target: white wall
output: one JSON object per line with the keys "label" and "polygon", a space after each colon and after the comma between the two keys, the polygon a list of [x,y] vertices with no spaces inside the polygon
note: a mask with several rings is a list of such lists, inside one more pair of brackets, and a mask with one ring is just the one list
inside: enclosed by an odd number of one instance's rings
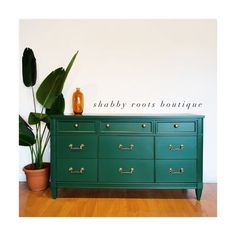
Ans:
{"label": "white wall", "polygon": [[[19,27],[20,36],[19,55],[20,60],[25,47],[31,47],[34,51],[37,60],[38,70],[38,86],[50,71],[61,66],[65,67],[74,53],[79,50],[78,56],[65,84],[63,92],[66,103],[65,113],[71,113],[71,96],[76,87],[80,87],[85,95],[85,114],[94,113],[104,114],[127,113],[141,114],[179,113],[193,113],[205,115],[204,140],[204,182],[217,182],[216,161],[217,156],[216,149],[217,145],[216,140],[217,131],[216,116],[216,59],[216,20],[211,20],[21,20]],[[20,92],[20,114],[27,119],[28,113],[34,109],[31,97],[31,90],[23,85],[20,67],[20,80],[19,84]],[[20,181],[25,179],[22,167],[30,161],[30,154],[28,148],[20,147],[19,177]],[[166,102],[197,103],[202,103],[201,107],[188,109],[187,107],[173,108],[165,108],[159,106],[162,100]],[[127,103],[123,110],[119,108],[96,108],[93,104],[100,101],[105,102],[118,101]],[[131,103],[150,103],[155,103],[155,107],[130,108]],[[49,161],[49,151],[48,149],[44,159]]]}

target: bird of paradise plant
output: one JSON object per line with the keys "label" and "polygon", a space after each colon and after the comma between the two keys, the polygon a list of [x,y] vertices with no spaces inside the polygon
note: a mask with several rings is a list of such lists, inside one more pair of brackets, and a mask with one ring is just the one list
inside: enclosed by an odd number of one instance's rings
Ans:
{"label": "bird of paradise plant", "polygon": [[[43,159],[45,151],[50,139],[50,116],[56,114],[64,114],[65,103],[64,98],[62,92],[65,81],[79,51],[76,52],[70,61],[66,69],[60,67],[50,73],[43,81],[35,94],[34,88],[37,78],[37,68],[36,61],[33,50],[29,48],[25,48],[22,58],[22,70],[23,82],[26,87],[30,87],[32,92],[32,96],[34,107],[33,111],[29,113],[28,120],[28,124],[19,114],[19,145],[24,146],[28,146],[30,150],[31,156],[32,169],[39,169],[43,168]],[[41,106],[41,111],[37,111],[36,104],[36,100]]]}

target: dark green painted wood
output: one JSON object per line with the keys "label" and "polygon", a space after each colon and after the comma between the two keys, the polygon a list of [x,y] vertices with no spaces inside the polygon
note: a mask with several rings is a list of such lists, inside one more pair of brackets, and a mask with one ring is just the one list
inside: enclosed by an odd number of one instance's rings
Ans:
{"label": "dark green painted wood", "polygon": [[197,188],[196,190],[195,188],[197,200],[200,200],[201,199],[202,191],[204,189],[200,188]]}
{"label": "dark green painted wood", "polygon": [[153,128],[152,127],[152,122],[116,122],[109,120],[101,122],[100,130],[102,133],[105,132],[126,133],[152,133]]}
{"label": "dark green painted wood", "polygon": [[[97,154],[97,136],[95,135],[91,135],[86,134],[82,135],[58,135],[57,138],[57,158],[66,158],[64,159],[73,158],[96,158]],[[72,145],[72,146],[69,145],[73,144]]]}
{"label": "dark green painted wood", "polygon": [[[202,180],[203,156],[202,148],[203,144],[203,120],[204,116],[192,114],[181,114],[177,115],[137,116],[70,116],[56,115],[51,117],[51,181],[52,197],[57,198],[57,191],[58,187],[77,188],[111,188],[144,189],[169,189],[192,188],[196,190],[196,198],[200,199],[203,186]],[[166,144],[180,145],[183,141],[185,145],[185,149],[177,154],[173,153],[166,149]],[[87,149],[79,150],[70,150],[68,145],[72,143],[76,147],[83,143]],[[71,173],[67,170],[73,165],[74,170],[79,170],[82,166],[87,170],[83,173]],[[117,145],[122,144],[124,149],[134,142],[134,148],[131,150],[117,150]],[[173,168],[174,172],[184,167],[184,174],[175,174],[170,175],[168,168]],[[125,173],[121,174],[117,169],[122,168],[123,171],[129,171],[133,165],[134,170],[133,174]],[[173,127],[174,124],[179,124],[178,128]],[[110,126],[106,127],[108,121]]]}
{"label": "dark green painted wood", "polygon": [[157,125],[157,132],[195,132],[196,130],[195,126],[196,128],[195,122],[182,122],[176,121],[178,122],[158,122]]}
{"label": "dark green painted wood", "polygon": [[52,119],[70,121],[92,121],[97,120],[104,121],[111,120],[120,122],[129,121],[140,121],[140,122],[144,121],[153,120],[169,122],[185,122],[194,121],[200,118],[202,119],[206,116],[202,115],[192,114],[188,114],[184,113],[185,114],[163,114],[155,115],[157,114],[151,115],[145,115],[147,114],[139,115],[126,115],[122,114],[108,115],[61,115],[51,115],[50,118]]}
{"label": "dark green painted wood", "polygon": [[183,136],[185,137],[179,136],[175,137],[171,136],[168,136],[164,137],[157,137],[155,141],[156,147],[156,158],[159,159],[174,159],[172,160],[179,159],[196,159],[197,157],[197,140],[196,136]]}
{"label": "dark green painted wood", "polygon": [[57,182],[57,187],[70,188],[101,188],[108,189],[106,188],[113,189],[196,189],[197,187],[196,183],[134,183],[136,182],[128,183],[114,183],[116,182],[110,183],[93,183],[85,182],[87,183],[79,182],[72,182],[66,181],[68,182]]}
{"label": "dark green painted wood", "polygon": [[72,121],[59,121],[57,124],[57,131],[60,132],[66,131],[71,132],[95,132],[95,122],[84,122],[78,121],[80,122]]}
{"label": "dark green painted wood", "polygon": [[[99,182],[105,182],[109,183],[118,182],[124,182],[128,183],[137,182],[141,183],[144,182],[154,182],[154,161],[150,160],[116,160],[112,159],[112,160],[101,159],[99,162]],[[132,170],[133,167],[133,172]]]}
{"label": "dark green painted wood", "polygon": [[[156,182],[163,182],[161,183],[170,182],[168,183],[175,182],[196,182],[196,161],[194,160],[159,160],[157,161],[156,162]],[[170,172],[170,170],[171,169],[174,171]],[[181,172],[181,169],[183,169],[183,172]]]}
{"label": "dark green painted wood", "polygon": [[51,194],[53,199],[56,199],[58,195],[57,188],[58,187],[53,187],[51,184]]}
{"label": "dark green painted wood", "polygon": [[196,195],[197,200],[200,200],[201,198],[202,193],[203,189],[203,121],[202,119],[198,119],[198,133],[199,135],[197,137],[197,172],[197,182]]}
{"label": "dark green painted wood", "polygon": [[[62,159],[64,160],[59,160],[57,163],[57,180],[60,181],[67,181],[88,182],[97,182],[97,160],[95,159],[87,159],[89,160],[81,159],[68,159],[66,160]],[[73,171],[69,171],[70,168],[73,168]],[[85,169],[83,170],[83,172],[81,168]]]}
{"label": "dark green painted wood", "polygon": [[153,147],[154,143],[154,138],[152,137],[147,137],[127,136],[100,136],[99,145],[99,158],[111,158],[132,159],[153,159],[154,157],[154,149],[149,147]]}
{"label": "dark green painted wood", "polygon": [[51,155],[51,164],[50,168],[51,172],[51,181],[50,186],[51,188],[52,198],[57,198],[57,181],[56,174],[57,170],[56,166],[57,158],[56,152],[57,153],[56,145],[57,143],[57,137],[55,136],[56,128],[56,121],[55,119],[51,119],[50,123],[51,133],[50,145]]}

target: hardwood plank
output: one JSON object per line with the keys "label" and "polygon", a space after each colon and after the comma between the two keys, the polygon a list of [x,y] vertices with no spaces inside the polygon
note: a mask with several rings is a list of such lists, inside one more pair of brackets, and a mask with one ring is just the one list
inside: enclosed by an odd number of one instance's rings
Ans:
{"label": "hardwood plank", "polygon": [[217,217],[217,184],[204,184],[203,192],[201,201],[196,200],[194,190],[137,190],[85,189],[59,189],[58,199],[52,199],[50,187],[46,191],[34,192],[29,191],[25,182],[19,182],[19,217],[54,217],[125,217]]}

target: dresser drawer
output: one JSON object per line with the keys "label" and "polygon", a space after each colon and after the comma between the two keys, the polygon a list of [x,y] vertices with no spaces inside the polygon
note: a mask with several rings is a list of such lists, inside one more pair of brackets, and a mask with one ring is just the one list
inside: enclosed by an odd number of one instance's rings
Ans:
{"label": "dresser drawer", "polygon": [[157,161],[156,162],[156,182],[160,182],[162,183],[167,182],[171,183],[172,182],[182,182],[180,183],[189,182],[196,182],[196,161],[194,160],[189,160],[185,161],[181,160],[176,161],[168,160],[159,160]]}
{"label": "dresser drawer", "polygon": [[64,159],[71,158],[92,158],[96,157],[97,153],[97,136],[93,135],[58,135],[57,138],[57,157],[60,158],[66,158]]}
{"label": "dresser drawer", "polygon": [[100,136],[99,143],[99,157],[102,158],[126,158],[149,159],[153,159],[154,157],[154,138],[152,137],[144,137],[122,136]]}
{"label": "dresser drawer", "polygon": [[193,122],[158,122],[157,125],[157,131],[158,133],[175,132],[196,132],[195,122],[191,121]]}
{"label": "dresser drawer", "polygon": [[104,122],[101,122],[100,127],[100,131],[105,133],[109,132],[122,133],[152,133],[152,122],[115,122],[108,121]]}
{"label": "dresser drawer", "polygon": [[88,182],[97,182],[97,160],[95,159],[86,160],[82,159],[76,160],[78,159],[70,159],[66,160],[61,160],[57,162],[57,180],[60,181],[69,181]]}
{"label": "dresser drawer", "polygon": [[106,159],[102,159],[100,160],[99,161],[99,182],[115,183],[124,182],[128,183],[133,182],[137,182],[141,183],[144,182],[151,183],[149,182],[154,182],[154,161],[150,160],[116,160]]}
{"label": "dresser drawer", "polygon": [[58,121],[57,124],[57,131],[60,132],[94,132],[96,131],[95,122],[87,122],[65,121]]}
{"label": "dresser drawer", "polygon": [[196,159],[197,155],[197,140],[195,136],[175,137],[166,136],[164,137],[156,137],[155,143],[156,147],[156,158],[159,159]]}

